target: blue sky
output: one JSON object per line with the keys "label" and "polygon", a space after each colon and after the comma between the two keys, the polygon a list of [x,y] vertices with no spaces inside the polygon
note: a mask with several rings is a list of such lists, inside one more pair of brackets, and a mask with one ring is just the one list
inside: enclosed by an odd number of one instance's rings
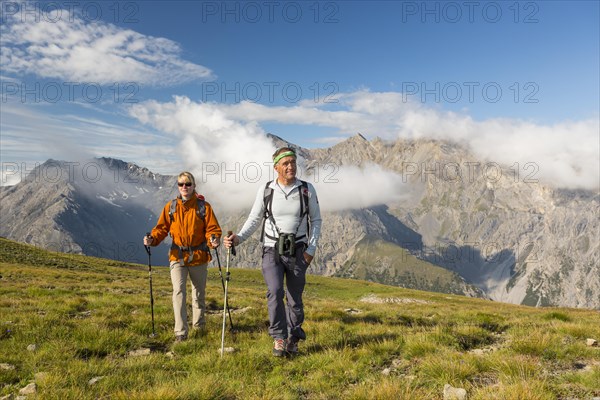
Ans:
{"label": "blue sky", "polygon": [[478,1],[474,2],[416,1],[276,1],[270,2],[168,1],[76,2],[2,2],[1,51],[1,132],[2,184],[14,183],[23,175],[15,173],[16,166],[26,169],[49,158],[66,159],[88,156],[110,156],[137,163],[159,173],[173,173],[196,166],[199,160],[218,162],[266,160],[273,148],[262,138],[269,131],[304,147],[327,147],[359,132],[369,139],[428,138],[459,141],[468,145],[477,157],[505,164],[536,162],[542,178],[558,186],[598,189],[600,72],[599,1]]}
{"label": "blue sky", "polygon": [[[210,67],[224,87],[232,90],[237,82],[243,87],[257,82],[264,90],[261,100],[269,103],[267,82],[277,82],[283,85],[275,90],[275,104],[286,101],[282,86],[287,83],[300,83],[305,98],[311,98],[320,86],[321,95],[336,91],[349,92],[364,88],[377,92],[398,91],[419,84],[419,92],[409,97],[422,100],[421,86],[438,94],[439,103],[445,108],[458,110],[466,105],[475,118],[514,117],[550,122],[592,116],[598,113],[598,85],[599,51],[598,2],[521,2],[477,2],[469,8],[464,2],[351,2],[293,2],[294,7],[273,6],[271,19],[268,6],[254,7],[258,2],[238,3],[151,2],[143,6],[137,26],[144,33],[164,36],[178,41],[184,49],[186,59]],[[213,95],[205,89],[205,99],[235,101],[235,96],[221,91]],[[202,87],[191,85],[177,92],[202,99]],[[487,99],[482,92],[486,83],[498,83],[503,92],[498,101],[492,86]],[[466,82],[475,82],[473,101],[469,101]],[[437,103],[433,93],[424,95],[426,103]],[[458,97],[453,88],[455,82],[465,91]],[[248,86],[247,98],[254,98],[253,86]],[[262,10],[259,22],[253,23],[257,10]],[[303,16],[292,24],[298,9]],[[297,92],[290,89],[291,104]],[[441,93],[445,84],[449,92]],[[174,22],[165,25],[165,18]]]}

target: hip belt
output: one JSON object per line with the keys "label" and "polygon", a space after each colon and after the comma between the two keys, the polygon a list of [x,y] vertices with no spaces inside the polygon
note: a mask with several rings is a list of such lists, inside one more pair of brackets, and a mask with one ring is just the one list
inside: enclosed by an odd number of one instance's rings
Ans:
{"label": "hip belt", "polygon": [[206,252],[210,251],[206,242],[206,240],[200,244],[196,246],[179,246],[174,243],[173,242],[171,246],[171,250],[178,250],[178,258],[183,260],[184,252],[186,252],[189,254],[188,258],[183,263],[188,263],[193,261],[194,251],[201,250]]}

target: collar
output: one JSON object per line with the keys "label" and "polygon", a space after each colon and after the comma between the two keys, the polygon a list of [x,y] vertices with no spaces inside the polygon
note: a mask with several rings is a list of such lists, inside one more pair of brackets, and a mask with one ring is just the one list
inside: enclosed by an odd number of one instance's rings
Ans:
{"label": "collar", "polygon": [[294,182],[290,185],[284,185],[280,183],[279,182],[278,178],[274,181],[278,186],[282,188],[285,187],[292,187],[292,188],[300,185],[300,180],[296,177]]}
{"label": "collar", "polygon": [[192,194],[190,198],[186,200],[184,199],[183,199],[181,195],[178,195],[178,199],[180,199],[183,204],[188,205],[190,201],[196,199],[197,197],[196,192],[192,192]]}

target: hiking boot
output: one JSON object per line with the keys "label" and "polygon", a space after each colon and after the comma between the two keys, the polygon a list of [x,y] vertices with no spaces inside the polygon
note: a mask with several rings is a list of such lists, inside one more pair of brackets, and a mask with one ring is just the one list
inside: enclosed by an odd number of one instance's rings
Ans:
{"label": "hiking boot", "polygon": [[187,338],[187,336],[185,335],[177,335],[175,339],[175,342],[178,343],[185,341]]}
{"label": "hiking boot", "polygon": [[295,337],[291,337],[287,339],[286,344],[286,351],[289,355],[293,356],[298,354],[298,344],[299,340]]}
{"label": "hiking boot", "polygon": [[285,355],[286,349],[285,351],[286,346],[285,341],[284,339],[275,339],[274,342],[273,350],[272,351],[274,356],[279,357],[281,357]]}
{"label": "hiking boot", "polygon": [[206,327],[205,325],[199,325],[201,326],[193,327],[191,331],[191,335],[189,335],[193,338],[197,338],[200,337],[205,336],[207,332]]}

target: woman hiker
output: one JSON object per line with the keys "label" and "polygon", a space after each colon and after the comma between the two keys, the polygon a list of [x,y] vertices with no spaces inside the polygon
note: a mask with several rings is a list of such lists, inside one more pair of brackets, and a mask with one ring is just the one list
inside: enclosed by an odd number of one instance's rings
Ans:
{"label": "woman hiker", "polygon": [[179,196],[165,205],[156,225],[149,236],[144,237],[143,241],[145,246],[158,246],[169,233],[172,237],[172,245],[169,252],[170,274],[173,290],[172,298],[175,321],[174,332],[177,343],[186,340],[188,336],[188,322],[186,306],[186,282],[189,274],[192,286],[192,324],[194,329],[203,329],[205,325],[205,290],[207,275],[207,265],[211,260],[209,247],[218,248],[222,232],[212,207],[202,196],[196,193],[196,186],[194,176],[189,172],[183,172],[178,175],[177,181]]}

